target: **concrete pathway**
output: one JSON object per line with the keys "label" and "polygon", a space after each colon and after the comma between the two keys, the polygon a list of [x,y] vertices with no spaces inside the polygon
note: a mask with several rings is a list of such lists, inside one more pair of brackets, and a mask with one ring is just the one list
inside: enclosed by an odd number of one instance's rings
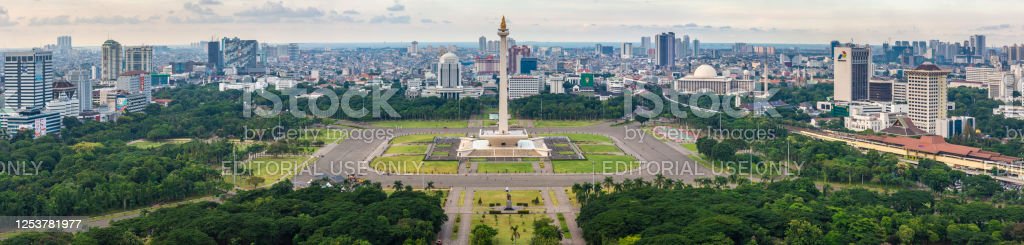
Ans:
{"label": "concrete pathway", "polygon": [[448,217],[447,221],[443,225],[437,239],[440,240],[445,244],[454,244],[452,236],[453,234],[454,224],[456,217],[458,215],[458,205],[461,200],[457,200],[464,189],[464,188],[451,188],[448,196],[445,201],[444,210]]}
{"label": "concrete pathway", "polygon": [[552,174],[554,173],[553,169],[553,165],[550,159],[543,159],[543,166],[541,170],[543,170],[540,172],[547,174]]}
{"label": "concrete pathway", "polygon": [[562,212],[570,232],[571,236],[572,244],[585,244],[585,240],[583,238],[583,233],[581,229],[576,222],[576,214],[578,211],[572,204],[569,199],[565,191],[561,189],[557,189],[554,193],[559,203],[559,210],[565,210],[569,212]]}
{"label": "concrete pathway", "polygon": [[464,190],[465,194],[465,199],[461,201],[463,201],[463,206],[459,208],[459,215],[461,216],[459,225],[458,240],[451,243],[445,243],[448,244],[469,244],[470,240],[471,227],[472,219],[473,212],[472,212],[474,196],[474,188],[468,188]]}

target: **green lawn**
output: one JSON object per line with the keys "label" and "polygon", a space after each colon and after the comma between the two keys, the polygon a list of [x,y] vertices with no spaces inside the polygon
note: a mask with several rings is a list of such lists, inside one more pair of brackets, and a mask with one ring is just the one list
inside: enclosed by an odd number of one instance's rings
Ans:
{"label": "green lawn", "polygon": [[458,161],[423,161],[423,155],[414,155],[412,156],[398,156],[380,157],[376,158],[371,162],[370,167],[378,171],[402,174],[457,174]]}
{"label": "green lawn", "polygon": [[127,145],[142,149],[150,149],[159,147],[166,144],[182,144],[190,142],[192,139],[185,138],[183,139],[171,139],[159,141],[141,140],[131,142]]}
{"label": "green lawn", "polygon": [[533,173],[534,171],[531,163],[479,163],[477,171],[479,173]]}
{"label": "green lawn", "polygon": [[587,160],[556,160],[552,161],[554,173],[612,173],[630,170],[638,168],[641,164],[635,160],[632,156],[618,155],[587,155]]}
{"label": "green lawn", "polygon": [[622,152],[617,146],[613,145],[579,145],[582,151],[587,154],[601,154],[599,153],[621,154]]}
{"label": "green lawn", "polygon": [[418,143],[432,143],[435,137],[442,136],[451,137],[455,137],[464,136],[461,134],[417,134],[413,135],[408,135],[396,137],[392,139],[391,144],[397,144]]}
{"label": "green lawn", "polygon": [[495,229],[498,233],[494,239],[495,244],[504,245],[509,244],[513,244],[511,226],[518,226],[519,237],[514,244],[528,244],[533,236],[533,222],[539,219],[546,217],[546,215],[542,214],[474,214],[472,219],[471,228],[479,224],[485,224]]}
{"label": "green lawn", "polygon": [[683,143],[685,144],[681,144],[684,148],[693,152],[696,153],[698,152],[697,147],[695,143]]}
{"label": "green lawn", "polygon": [[574,134],[571,133],[567,134],[540,134],[543,136],[566,136],[570,138],[574,142],[578,144],[583,143],[598,143],[613,144],[613,141],[609,138],[605,136],[601,135],[589,134]]}
{"label": "green lawn", "polygon": [[600,123],[600,121],[592,120],[534,120],[534,127],[538,128],[549,127],[581,127],[588,126]]}
{"label": "green lawn", "polygon": [[426,153],[428,145],[395,145],[389,147],[385,154],[417,154],[422,155]]}
{"label": "green lawn", "polygon": [[[504,190],[479,190],[474,192],[473,208],[474,212],[485,212],[492,209],[488,207],[488,203],[498,203],[503,207],[506,203],[506,194]],[[532,212],[539,212],[543,211],[544,207],[543,199],[539,190],[512,190],[510,193],[512,197],[512,201],[513,205],[520,203],[526,203],[530,206],[528,208]],[[536,199],[540,202],[537,205],[531,202]],[[478,201],[482,201],[482,203],[478,203]]]}
{"label": "green lawn", "polygon": [[563,213],[558,213],[557,216],[560,229],[563,231],[563,237],[571,239],[572,238],[571,233],[569,230],[566,220]]}
{"label": "green lawn", "polygon": [[379,121],[371,122],[370,124],[376,127],[397,128],[466,128],[468,125],[468,121],[462,120],[391,120],[387,121]]}
{"label": "green lawn", "polygon": [[224,176],[225,180],[233,183],[237,186],[244,187],[253,187],[253,184],[249,181],[250,177],[242,173],[242,171],[248,170],[252,177],[258,177],[263,179],[257,186],[262,186],[275,183],[282,178],[293,176],[303,168],[302,163],[310,157],[306,156],[287,156],[279,157],[269,156],[255,159],[245,163],[240,163],[237,167],[236,171],[240,174],[236,176]]}

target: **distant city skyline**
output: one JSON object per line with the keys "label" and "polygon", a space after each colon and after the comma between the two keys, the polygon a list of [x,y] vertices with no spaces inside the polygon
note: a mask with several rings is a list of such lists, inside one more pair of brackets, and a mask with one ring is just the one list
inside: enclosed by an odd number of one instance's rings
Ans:
{"label": "distant city skyline", "polygon": [[639,42],[641,37],[672,31],[680,35],[687,34],[706,43],[726,43],[733,42],[811,44],[834,41],[878,44],[891,40],[939,40],[959,42],[974,34],[988,35],[988,47],[994,48],[1024,41],[1024,22],[1012,9],[1024,9],[1024,1],[986,0],[969,2],[948,0],[866,1],[829,2],[816,0],[762,1],[579,0],[545,1],[536,0],[502,1],[431,0],[427,1],[325,1],[157,0],[140,2],[123,0],[12,0],[0,3],[0,33],[9,34],[0,40],[0,49],[39,47],[55,43],[59,35],[72,35],[74,46],[98,46],[108,38],[129,45],[151,44],[181,45],[214,38],[235,36],[271,43],[287,43],[420,42],[472,42],[482,35],[494,39],[495,24],[505,15],[518,40],[545,42]]}

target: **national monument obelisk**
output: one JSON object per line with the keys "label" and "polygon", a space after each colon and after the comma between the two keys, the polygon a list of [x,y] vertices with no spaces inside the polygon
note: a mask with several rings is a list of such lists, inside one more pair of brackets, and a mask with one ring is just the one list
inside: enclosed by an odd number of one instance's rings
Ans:
{"label": "national monument obelisk", "polygon": [[551,151],[546,145],[543,137],[530,138],[525,129],[509,129],[509,88],[508,65],[509,59],[508,54],[509,50],[507,37],[510,33],[503,15],[497,34],[500,38],[499,63],[498,110],[498,130],[491,130],[481,129],[476,138],[463,137],[457,149],[458,157],[518,158],[523,157],[548,157]]}
{"label": "national monument obelisk", "polygon": [[509,84],[508,71],[508,53],[509,49],[507,39],[509,32],[506,25],[505,17],[503,16],[497,33],[500,38],[499,65],[499,99],[498,134],[508,134],[509,132],[508,95]]}

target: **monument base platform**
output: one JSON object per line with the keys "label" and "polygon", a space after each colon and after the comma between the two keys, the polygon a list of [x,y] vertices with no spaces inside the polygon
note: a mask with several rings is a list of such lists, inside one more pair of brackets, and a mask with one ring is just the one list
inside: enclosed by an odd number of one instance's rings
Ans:
{"label": "monument base platform", "polygon": [[498,158],[533,157],[546,157],[550,156],[550,150],[546,145],[543,137],[530,138],[526,130],[510,130],[506,132],[502,132],[495,130],[481,130],[477,138],[473,138],[467,137],[461,138],[457,152],[459,157],[475,157]]}

